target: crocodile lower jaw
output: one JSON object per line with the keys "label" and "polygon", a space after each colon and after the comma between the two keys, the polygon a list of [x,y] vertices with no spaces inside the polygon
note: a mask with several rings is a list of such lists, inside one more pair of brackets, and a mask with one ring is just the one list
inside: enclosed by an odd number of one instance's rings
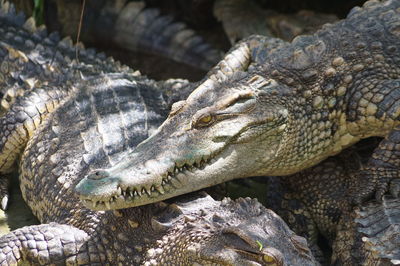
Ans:
{"label": "crocodile lower jaw", "polygon": [[194,191],[189,184],[189,180],[195,176],[197,171],[203,171],[217,161],[211,157],[192,164],[186,163],[179,167],[177,166],[172,167],[162,175],[162,178],[157,178],[162,180],[160,184],[147,185],[139,187],[133,186],[125,186],[117,185],[117,189],[113,191],[113,195],[108,197],[94,198],[90,198],[80,195],[80,198],[84,205],[90,209],[100,211],[126,208],[149,204]]}

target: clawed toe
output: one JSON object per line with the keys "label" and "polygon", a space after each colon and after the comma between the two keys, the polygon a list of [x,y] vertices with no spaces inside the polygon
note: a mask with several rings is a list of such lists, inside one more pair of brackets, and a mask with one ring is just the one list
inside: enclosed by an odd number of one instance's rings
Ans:
{"label": "clawed toe", "polygon": [[0,178],[0,207],[3,211],[7,209],[8,205],[9,193],[8,195],[9,182],[9,178],[2,176],[4,177]]}
{"label": "clawed toe", "polygon": [[0,206],[0,208],[4,211],[7,209],[8,205],[8,195],[4,195],[1,199]]}
{"label": "clawed toe", "polygon": [[390,193],[394,197],[398,197],[400,193],[400,180],[397,176],[397,171],[393,172],[393,170],[384,169],[364,169],[359,172],[359,176],[358,180],[359,184],[350,192],[349,196],[351,201],[353,205],[359,205],[368,200],[372,198],[375,193],[375,198],[378,202],[382,202],[382,199],[385,194]]}

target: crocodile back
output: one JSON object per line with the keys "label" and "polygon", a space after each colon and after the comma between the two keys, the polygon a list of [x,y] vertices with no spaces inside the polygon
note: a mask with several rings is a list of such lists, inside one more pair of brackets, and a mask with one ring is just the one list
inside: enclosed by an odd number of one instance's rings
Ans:
{"label": "crocodile back", "polygon": [[87,220],[93,213],[81,205],[73,190],[77,182],[86,175],[93,168],[110,167],[131,150],[141,141],[148,137],[150,131],[158,126],[165,117],[161,93],[145,82],[131,81],[122,75],[117,74],[89,80],[87,80],[82,89],[76,91],[46,120],[30,140],[21,159],[20,172],[21,189],[25,200],[42,223],[53,221],[73,224],[79,227],[84,224],[81,219]]}

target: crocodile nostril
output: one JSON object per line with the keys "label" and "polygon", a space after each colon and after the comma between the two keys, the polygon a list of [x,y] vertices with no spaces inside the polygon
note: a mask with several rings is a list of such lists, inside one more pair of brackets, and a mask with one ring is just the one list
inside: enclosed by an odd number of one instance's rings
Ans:
{"label": "crocodile nostril", "polygon": [[88,179],[97,180],[105,178],[109,176],[109,173],[107,171],[103,170],[96,170],[94,171],[87,176]]}

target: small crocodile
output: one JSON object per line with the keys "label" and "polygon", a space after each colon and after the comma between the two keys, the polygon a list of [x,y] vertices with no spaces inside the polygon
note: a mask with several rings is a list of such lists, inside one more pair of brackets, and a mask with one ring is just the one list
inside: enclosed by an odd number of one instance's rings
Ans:
{"label": "small crocodile", "polygon": [[[310,167],[364,138],[371,136],[387,137],[376,149],[373,158],[360,173],[359,187],[354,187],[353,198],[355,203],[359,203],[374,194],[379,200],[386,191],[391,180],[399,177],[398,164],[390,159],[390,155],[397,152],[399,144],[400,84],[400,58],[398,54],[400,47],[400,1],[369,1],[362,7],[354,7],[346,19],[324,27],[313,35],[296,37],[291,43],[259,37],[240,42],[226,55],[237,59],[237,68],[224,67],[210,76],[216,76],[213,81],[208,80],[196,88],[186,100],[174,104],[168,118],[152,136],[138,146],[136,150],[112,167],[93,171],[77,185],[76,190],[87,206],[98,210],[123,208],[151,203],[233,179],[254,176],[289,175]],[[222,73],[230,73],[229,77],[224,78]]]}
{"label": "small crocodile", "polygon": [[[327,239],[332,248],[332,258],[328,258],[332,265],[400,265],[400,199],[385,195],[381,202],[371,200],[354,209],[350,207],[351,188],[358,185],[358,173],[368,161],[372,152],[379,142],[374,139],[367,139],[349,148],[338,155],[327,159],[320,164],[288,177],[271,178],[268,196],[269,207],[273,208],[289,225],[295,232],[307,238],[316,256],[319,260],[324,257],[317,245],[320,234]],[[399,179],[391,185],[399,185]]]}
{"label": "small crocodile", "polygon": [[[32,19],[25,20],[8,2],[0,1],[0,82],[4,98],[2,102],[3,115],[0,119],[0,172],[2,176],[13,171],[18,161],[20,186],[25,201],[42,224],[24,227],[0,237],[0,264],[71,265],[186,265],[317,265],[304,239],[294,234],[278,216],[254,200],[246,199],[215,201],[210,197],[199,194],[185,197],[168,204],[162,203],[117,211],[93,211],[84,207],[74,193],[75,184],[94,167],[110,167],[151,133],[166,117],[170,99],[186,94],[185,88],[193,86],[186,81],[174,80],[155,82],[112,60],[80,47],[79,61],[70,59],[76,49],[67,40],[59,40],[57,34],[47,35],[44,28],[36,28]],[[3,206],[8,197],[3,194]]]}

